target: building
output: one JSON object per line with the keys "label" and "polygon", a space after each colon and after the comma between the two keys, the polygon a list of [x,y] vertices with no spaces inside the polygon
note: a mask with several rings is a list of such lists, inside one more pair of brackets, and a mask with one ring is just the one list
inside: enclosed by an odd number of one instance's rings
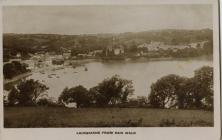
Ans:
{"label": "building", "polygon": [[117,56],[122,55],[126,52],[124,52],[124,47],[118,43],[120,42],[115,38],[113,36],[112,43],[108,46],[106,48],[106,56],[113,56],[111,55]]}
{"label": "building", "polygon": [[69,59],[71,56],[71,50],[67,50],[62,52],[64,53],[62,54],[64,59]]}
{"label": "building", "polygon": [[[95,56],[101,55],[103,52],[103,50],[94,50],[92,54]],[[90,56],[90,53],[89,54]]]}
{"label": "building", "polygon": [[60,59],[56,58],[57,59],[53,59],[52,62],[53,65],[63,65],[64,63],[64,59]]}
{"label": "building", "polygon": [[79,54],[81,53],[77,54],[77,57],[82,58],[88,57],[87,56],[87,54],[83,53]]}
{"label": "building", "polygon": [[64,103],[65,107],[70,108],[77,108],[77,103],[75,102],[71,102],[73,103]]}
{"label": "building", "polygon": [[182,49],[188,48],[191,46],[189,45],[169,45],[165,44],[162,42],[152,42],[149,44],[145,43],[138,46],[137,48],[147,48],[148,52],[162,51],[171,50],[175,52]]}
{"label": "building", "polygon": [[24,63],[26,63],[28,65],[28,69],[33,70],[35,67],[35,62],[32,60],[25,60]]}
{"label": "building", "polygon": [[119,56],[117,55],[122,55],[126,52],[124,52],[124,47],[121,45],[117,45],[113,46],[108,46],[106,49],[106,56],[112,55]]}
{"label": "building", "polygon": [[124,54],[124,50],[123,46],[117,46],[119,47],[115,47],[114,50],[114,55],[119,55]]}
{"label": "building", "polygon": [[200,41],[202,42],[197,42],[191,43],[188,45],[192,48],[203,48],[205,44],[207,41]]}
{"label": "building", "polygon": [[21,53],[17,53],[16,56],[16,58],[21,58]]}
{"label": "building", "polygon": [[63,47],[60,47],[61,51],[61,52],[63,59],[69,59],[71,56],[71,50]]}

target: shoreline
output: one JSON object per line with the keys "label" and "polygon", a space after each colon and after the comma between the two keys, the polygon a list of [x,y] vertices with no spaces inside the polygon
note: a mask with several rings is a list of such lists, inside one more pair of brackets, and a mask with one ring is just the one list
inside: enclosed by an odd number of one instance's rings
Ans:
{"label": "shoreline", "polygon": [[10,84],[11,83],[22,79],[31,75],[32,75],[32,70],[31,72],[27,72],[16,76],[11,79],[4,79],[3,82],[4,86],[6,84]]}
{"label": "shoreline", "polygon": [[109,61],[136,61],[140,60],[155,61],[159,61],[176,60],[194,60],[192,59],[199,60],[203,60],[201,59],[208,60],[213,60],[213,55],[204,55],[204,56],[188,57],[158,57],[154,58],[156,57],[151,58],[143,56],[137,57],[133,58],[135,57],[116,57],[102,58],[104,57],[89,58],[73,59],[68,60],[71,61],[77,61],[82,62],[80,61],[87,62],[88,62],[92,60]]}

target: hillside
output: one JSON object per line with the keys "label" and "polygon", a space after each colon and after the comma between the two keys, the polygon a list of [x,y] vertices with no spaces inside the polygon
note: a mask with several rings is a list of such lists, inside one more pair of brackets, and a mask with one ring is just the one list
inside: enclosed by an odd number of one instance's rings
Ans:
{"label": "hillside", "polygon": [[145,43],[149,43],[152,41],[159,41],[169,45],[186,44],[194,42],[203,41],[212,41],[213,33],[212,29],[190,30],[186,30],[168,29],[166,30],[156,30],[141,32],[129,32],[117,34],[94,34],[86,35],[88,34],[82,35],[70,35],[48,34],[12,34],[14,33],[3,34],[3,41],[4,55],[6,58],[8,54],[12,55],[18,52],[22,53],[22,55],[27,55],[28,53],[32,53],[36,52],[40,49],[44,48],[48,51],[51,51],[59,53],[61,50],[61,48],[65,48],[69,49],[78,48],[90,50],[103,49],[115,41],[115,43],[120,44],[126,47],[131,48],[139,45]]}

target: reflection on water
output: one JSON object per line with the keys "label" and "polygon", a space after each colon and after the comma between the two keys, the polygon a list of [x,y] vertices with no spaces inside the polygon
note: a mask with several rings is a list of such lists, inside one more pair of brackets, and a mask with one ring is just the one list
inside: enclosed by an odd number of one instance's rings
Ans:
{"label": "reflection on water", "polygon": [[134,96],[147,96],[149,93],[151,84],[161,77],[170,74],[176,74],[182,76],[192,77],[194,74],[194,70],[206,65],[212,66],[212,60],[171,60],[169,61],[139,61],[133,62],[135,61],[123,62],[104,62],[94,61],[86,63],[84,67],[76,67],[78,68],[67,67],[54,71],[46,71],[43,73],[33,73],[29,78],[35,79],[46,84],[50,88],[48,91],[49,96],[57,98],[61,93],[65,87],[73,87],[78,85],[82,85],[88,88],[95,86],[105,78],[107,78],[117,74],[121,76],[119,77],[134,81],[133,82],[134,90]]}

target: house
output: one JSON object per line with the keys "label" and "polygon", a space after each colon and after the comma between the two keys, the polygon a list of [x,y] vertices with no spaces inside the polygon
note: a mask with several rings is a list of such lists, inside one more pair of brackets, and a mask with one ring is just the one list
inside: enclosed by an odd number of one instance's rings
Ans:
{"label": "house", "polygon": [[161,42],[152,42],[149,44],[145,43],[138,46],[137,48],[148,48],[146,49],[150,52],[160,51],[173,50],[171,51],[175,52],[182,49],[188,48],[191,46],[187,45],[168,45]]}
{"label": "house", "polygon": [[35,67],[35,62],[32,60],[25,60],[24,63],[26,63],[28,65],[28,69],[33,70]]}
{"label": "house", "polygon": [[158,51],[159,50],[159,46],[163,44],[161,43],[157,42],[159,43],[152,42],[149,44],[145,43],[138,46],[136,47],[139,48],[147,48],[148,51]]}
{"label": "house", "polygon": [[21,58],[21,53],[17,53],[16,56],[16,58]]}
{"label": "house", "polygon": [[87,54],[83,53],[81,54],[77,54],[77,57],[81,57],[82,58],[87,57]]}
{"label": "house", "polygon": [[111,55],[109,54],[117,55],[115,56],[121,55],[125,53],[124,51],[124,47],[121,45],[116,45],[114,46],[108,46],[106,49],[106,56]]}
{"label": "house", "polygon": [[160,46],[164,46],[164,43],[162,42],[158,42],[152,41],[149,45],[148,43],[148,47],[147,45],[148,49],[147,47],[148,51],[157,51],[162,47]]}
{"label": "house", "polygon": [[60,65],[64,64],[64,59],[63,59],[55,58],[57,59],[52,59],[52,64],[55,65]]}
{"label": "house", "polygon": [[203,48],[205,44],[207,41],[200,41],[202,42],[197,42],[191,43],[188,45],[192,48]]}
{"label": "house", "polygon": [[124,48],[121,46],[114,48],[114,55],[119,55],[124,54]]}
{"label": "house", "polygon": [[77,103],[75,102],[71,102],[73,103],[64,103],[65,107],[70,108],[77,108]]}
{"label": "house", "polygon": [[106,56],[110,56],[108,55],[113,54],[113,48],[110,44],[110,46],[107,46],[106,49]]}
{"label": "house", "polygon": [[47,51],[47,46],[41,46],[35,50],[38,52],[35,54],[44,55]]}
{"label": "house", "polygon": [[[94,50],[93,53],[94,56],[101,55],[103,52],[103,50]],[[89,52],[89,54],[90,54],[90,53]]]}
{"label": "house", "polygon": [[37,68],[41,68],[45,66],[44,61],[45,63],[46,57],[45,53],[41,53],[37,52],[39,53],[34,53],[36,54],[32,56],[30,60],[32,60],[30,61],[34,63],[34,67],[31,69]]}
{"label": "house", "polygon": [[64,53],[62,54],[64,59],[69,59],[71,56],[71,50],[67,50],[62,52]]}

